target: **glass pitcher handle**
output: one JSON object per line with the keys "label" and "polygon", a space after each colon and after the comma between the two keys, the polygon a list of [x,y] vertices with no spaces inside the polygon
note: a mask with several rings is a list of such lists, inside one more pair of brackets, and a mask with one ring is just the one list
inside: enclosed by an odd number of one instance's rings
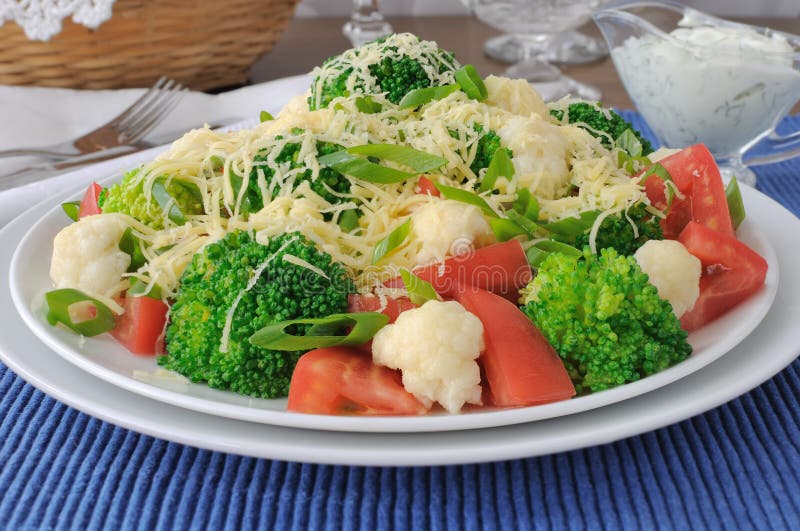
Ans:
{"label": "glass pitcher handle", "polygon": [[770,149],[770,153],[765,155],[750,157],[745,156],[745,162],[748,166],[753,165],[760,165],[783,161],[800,155],[800,131],[787,135],[779,135],[774,133],[761,141],[758,145],[768,145]]}

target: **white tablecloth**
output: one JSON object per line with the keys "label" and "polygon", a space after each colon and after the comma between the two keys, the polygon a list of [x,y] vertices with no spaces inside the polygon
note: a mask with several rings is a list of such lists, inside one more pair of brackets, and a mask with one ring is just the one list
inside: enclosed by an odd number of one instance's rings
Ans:
{"label": "white tablecloth", "polygon": [[[90,91],[49,88],[0,86],[0,117],[4,118],[0,130],[0,149],[46,145],[77,137],[103,124],[126,108],[142,94],[142,89]],[[257,120],[261,109],[276,114],[289,99],[305,91],[311,81],[307,76],[297,76],[251,86],[216,95],[192,92],[186,95],[166,119],[148,136],[148,140],[172,141],[186,131],[206,124],[235,124],[240,122]],[[48,178],[17,188],[0,191],[0,228],[30,206],[49,196],[74,187],[79,171],[59,174],[45,174]],[[133,167],[155,156],[163,147],[101,163],[109,175]],[[18,157],[11,159],[0,159],[0,176],[38,161],[29,157]]]}

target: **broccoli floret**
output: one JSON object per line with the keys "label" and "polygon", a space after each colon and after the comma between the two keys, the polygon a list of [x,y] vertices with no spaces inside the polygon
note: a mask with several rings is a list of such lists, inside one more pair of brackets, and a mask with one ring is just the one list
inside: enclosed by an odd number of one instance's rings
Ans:
{"label": "broccoli floret", "polygon": [[[646,241],[655,239],[659,240],[663,239],[663,233],[657,218],[650,214],[643,203],[638,203],[625,212],[613,215],[607,216],[601,223],[596,236],[596,249],[613,248],[622,256],[633,255]],[[579,248],[589,245],[589,232],[577,236],[575,245]],[[637,234],[635,234],[631,221],[636,226]]]}
{"label": "broccoli floret", "polygon": [[[480,170],[488,167],[495,153],[501,146],[500,138],[495,131],[489,130],[479,139],[475,157],[469,168],[478,176]],[[482,126],[476,125],[476,130],[481,131],[483,130]]]}
{"label": "broccoli floret", "polygon": [[[610,149],[614,147],[613,142],[623,134],[626,130],[630,129],[642,145],[642,155],[646,156],[654,151],[651,143],[635,130],[631,124],[611,109],[603,109],[597,105],[586,102],[579,102],[568,105],[567,116],[568,123],[587,124],[586,130],[601,141],[606,148]],[[564,121],[564,111],[559,109],[551,109],[550,114],[560,121]]]}
{"label": "broccoli floret", "polygon": [[[389,36],[346,51],[325,61],[322,66],[315,70],[315,78],[311,86],[311,94],[308,100],[310,110],[325,108],[335,97],[348,96],[354,93],[369,94],[385,93],[388,100],[396,104],[411,90],[454,83],[454,72],[459,66],[452,53],[440,49],[434,42],[424,41],[413,35],[406,33]],[[375,58],[366,63],[360,60],[360,56]]]}
{"label": "broccoli floret", "polygon": [[[138,168],[126,173],[122,181],[112,186],[98,198],[98,203],[104,213],[116,212],[128,215],[158,231],[163,228],[164,214],[153,195],[147,196],[144,191],[144,181],[140,178]],[[165,180],[165,189],[175,202],[179,209],[185,214],[199,214],[203,212],[203,205],[200,197],[190,189],[191,185],[175,180]]]}
{"label": "broccoli floret", "polygon": [[560,355],[578,392],[599,391],[639,379],[658,372],[687,358],[692,350],[669,303],[661,298],[633,257],[620,256],[614,249],[604,249],[596,256],[586,249],[580,260],[553,252],[542,262],[536,276],[523,291],[523,310],[538,327]]}
{"label": "broccoli floret", "polygon": [[[158,363],[197,382],[206,382],[209,386],[261,398],[286,397],[293,369],[302,352],[282,352],[263,349],[250,344],[249,337],[265,325],[289,319],[323,317],[335,313],[346,311],[348,294],[355,290],[343,267],[296,232],[272,238],[266,246],[258,243],[246,232],[236,230],[196,254],[182,276],[175,301],[171,307],[166,334],[167,355],[159,358]],[[327,274],[326,278],[309,269],[283,260],[286,255],[292,255]],[[229,315],[232,310],[226,352],[220,351]],[[259,278],[252,287],[247,287],[255,271]]]}
{"label": "broccoli floret", "polygon": [[[340,203],[348,200],[333,194],[328,188],[337,193],[344,194],[350,191],[350,181],[343,175],[331,167],[321,167],[317,179],[312,179],[312,169],[307,169],[295,177],[294,183],[295,187],[304,181],[309,181],[310,188],[316,193],[332,204]],[[258,184],[258,169],[264,172],[267,188],[271,182],[275,172],[265,164],[269,156],[269,152],[265,151],[254,157],[254,167],[250,175],[246,196],[248,201],[248,211],[253,212],[260,210],[264,204]],[[301,167],[303,162],[297,160],[301,145],[298,141],[285,144],[275,159],[276,164],[288,164],[290,169]],[[339,151],[344,148],[336,144],[318,141],[316,145],[317,149],[317,157]],[[272,200],[278,195],[280,187],[275,186],[272,193]]]}

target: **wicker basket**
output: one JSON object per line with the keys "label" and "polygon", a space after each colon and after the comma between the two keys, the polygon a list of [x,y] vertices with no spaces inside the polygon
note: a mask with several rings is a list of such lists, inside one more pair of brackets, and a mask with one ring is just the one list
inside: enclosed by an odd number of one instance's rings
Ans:
{"label": "wicker basket", "polygon": [[63,31],[48,42],[29,41],[18,24],[8,22],[0,28],[0,84],[100,89],[150,86],[159,76],[166,75],[196,90],[204,90],[246,82],[248,68],[272,48],[286,27],[298,0],[116,0],[112,18],[94,31],[65,19]]}

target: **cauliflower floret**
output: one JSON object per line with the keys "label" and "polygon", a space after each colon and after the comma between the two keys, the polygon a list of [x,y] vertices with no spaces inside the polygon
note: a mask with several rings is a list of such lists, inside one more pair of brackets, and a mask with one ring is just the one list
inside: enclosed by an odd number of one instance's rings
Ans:
{"label": "cauliflower floret", "polygon": [[130,264],[130,256],[119,248],[119,242],[128,225],[121,216],[103,214],[86,217],[62,229],[54,238],[50,275],[56,288],[74,288],[90,294],[112,297],[118,294],[124,287],[122,276],[127,270]]}
{"label": "cauliflower floret", "polygon": [[401,370],[403,387],[429,408],[436,401],[451,413],[457,413],[465,403],[481,404],[480,371],[476,360],[484,348],[483,327],[480,320],[455,301],[443,302],[431,299],[419,308],[402,312],[396,322],[381,329],[373,339],[373,359],[377,364]]}
{"label": "cauliflower floret", "polygon": [[494,233],[478,207],[453,200],[433,200],[416,209],[412,214],[410,242],[417,247],[413,260],[416,265],[423,265],[443,261],[446,257],[464,253],[475,247],[481,247],[494,242]]}
{"label": "cauliflower floret", "polygon": [[653,163],[659,162],[665,158],[677,153],[681,151],[680,149],[676,149],[664,147],[661,147],[646,157]]}
{"label": "cauliflower floret", "polygon": [[528,117],[514,116],[500,123],[493,124],[504,145],[511,149],[514,155],[512,160],[515,171],[515,178],[519,187],[529,189],[537,198],[554,199],[561,196],[568,189],[570,177],[568,164],[569,142],[560,127],[535,114]]}
{"label": "cauliflower floret", "polygon": [[699,282],[701,274],[701,261],[691,254],[680,242],[673,240],[649,240],[635,252],[634,257],[641,268],[649,277],[649,282],[656,287],[660,297],[668,301],[672,306],[675,315],[679,318],[694,305],[699,295]]}
{"label": "cauliflower floret", "polygon": [[490,75],[484,79],[488,95],[484,103],[500,108],[517,115],[524,116],[536,114],[542,117],[549,117],[549,111],[540,94],[526,80],[501,77]]}

